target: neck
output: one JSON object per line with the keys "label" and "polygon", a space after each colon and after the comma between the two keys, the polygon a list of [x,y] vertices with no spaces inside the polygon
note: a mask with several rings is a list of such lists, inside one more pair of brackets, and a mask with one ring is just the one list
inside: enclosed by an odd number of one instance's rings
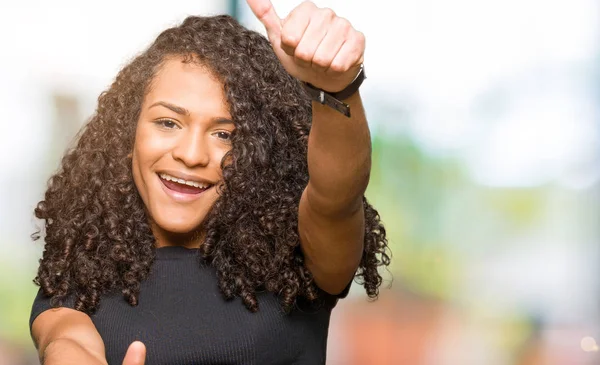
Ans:
{"label": "neck", "polygon": [[152,231],[156,239],[156,247],[177,246],[181,246],[187,248],[199,248],[201,244],[204,240],[204,233],[200,229],[192,232],[181,233],[169,232],[162,229],[152,222],[151,227],[152,227]]}

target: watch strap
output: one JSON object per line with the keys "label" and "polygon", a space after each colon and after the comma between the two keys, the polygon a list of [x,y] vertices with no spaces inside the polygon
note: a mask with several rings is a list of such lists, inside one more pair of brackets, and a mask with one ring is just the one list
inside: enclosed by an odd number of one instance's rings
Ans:
{"label": "watch strap", "polygon": [[350,117],[350,106],[342,101],[348,98],[357,92],[357,91],[366,78],[364,69],[364,65],[361,64],[359,72],[355,78],[347,87],[340,91],[335,93],[330,93],[316,87],[308,83],[304,83],[305,89],[313,100],[330,107],[345,115],[346,117]]}
{"label": "watch strap", "polygon": [[305,83],[305,89],[314,101],[316,101],[324,105],[326,105],[334,109],[343,114],[347,117],[351,117],[350,110],[350,106],[347,104],[337,99],[330,94],[307,83]]}
{"label": "watch strap", "polygon": [[354,94],[359,88],[362,84],[366,78],[366,76],[364,68],[364,64],[361,64],[358,74],[355,78],[347,87],[340,91],[335,93],[331,93],[332,96],[339,100],[344,100],[348,98]]}

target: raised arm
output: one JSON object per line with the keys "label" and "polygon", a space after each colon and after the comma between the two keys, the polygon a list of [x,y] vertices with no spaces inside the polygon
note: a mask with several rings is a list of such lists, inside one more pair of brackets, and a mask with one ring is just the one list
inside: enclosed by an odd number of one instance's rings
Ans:
{"label": "raised arm", "polygon": [[[365,220],[362,199],[369,180],[371,161],[370,135],[360,96],[358,92],[344,101],[350,106],[351,114],[350,118],[327,106],[313,101],[313,118],[308,147],[309,182],[301,198],[299,209],[299,232],[307,267],[313,275],[318,286],[332,294],[339,294],[352,279],[363,253]],[[304,2],[291,12],[284,21],[279,18],[269,0],[247,0],[255,15],[264,24],[274,50],[283,65],[291,75],[320,89],[334,93],[342,90],[352,82],[359,72],[363,59],[365,44],[364,35],[354,29],[347,20],[339,17],[330,9],[320,9],[310,2]]]}
{"label": "raised arm", "polygon": [[363,253],[365,220],[362,199],[369,180],[371,158],[370,137],[359,94],[357,93],[345,101],[351,106],[352,118],[347,118],[325,106],[313,102],[313,125],[309,137],[308,162],[310,179],[301,199],[299,209],[299,231],[307,265],[319,287],[332,294],[339,294],[351,280],[358,266]]}
{"label": "raised arm", "polygon": [[[44,311],[34,321],[32,325],[32,337],[38,352],[41,364],[48,365],[106,365],[105,348],[101,337],[89,316],[82,312],[67,308],[58,308]],[[145,346],[140,342],[134,342],[129,348],[122,365],[143,365],[145,360]]]}

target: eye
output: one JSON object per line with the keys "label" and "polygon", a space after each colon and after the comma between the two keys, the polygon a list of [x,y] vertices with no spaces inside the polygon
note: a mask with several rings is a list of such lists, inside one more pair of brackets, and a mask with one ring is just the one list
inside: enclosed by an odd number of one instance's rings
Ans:
{"label": "eye", "polygon": [[161,128],[166,129],[173,129],[178,128],[178,126],[173,120],[167,119],[161,119],[154,122]]}
{"label": "eye", "polygon": [[225,141],[230,141],[231,137],[231,133],[226,131],[220,131],[215,133],[216,137]]}

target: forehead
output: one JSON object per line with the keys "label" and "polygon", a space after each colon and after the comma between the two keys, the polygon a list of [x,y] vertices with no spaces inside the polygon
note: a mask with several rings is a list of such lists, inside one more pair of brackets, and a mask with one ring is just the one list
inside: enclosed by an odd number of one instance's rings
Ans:
{"label": "forehead", "polygon": [[183,58],[179,57],[170,57],[165,60],[152,80],[149,91],[144,100],[145,108],[159,101],[165,101],[185,108],[189,110],[193,113],[195,112],[229,115],[229,109],[227,104],[223,85],[206,66],[196,62],[184,62]]}

